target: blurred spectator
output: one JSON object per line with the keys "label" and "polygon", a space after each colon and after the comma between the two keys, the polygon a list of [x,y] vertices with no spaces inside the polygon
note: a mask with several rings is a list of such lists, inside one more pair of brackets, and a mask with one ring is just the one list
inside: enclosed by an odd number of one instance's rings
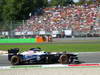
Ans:
{"label": "blurred spectator", "polygon": [[62,30],[68,29],[72,29],[77,31],[90,32],[91,30],[91,26],[93,31],[94,27],[95,27],[95,29],[99,27],[100,27],[100,22],[96,20],[100,20],[100,5],[98,4],[92,4],[90,5],[83,5],[79,6],[73,5],[64,7],[60,7],[56,8],[56,7],[49,8],[45,8],[44,11],[45,11],[43,15],[35,16],[31,16],[31,17],[28,21],[27,19],[27,24],[20,26],[19,26],[14,30],[16,31],[23,32],[27,33],[26,32],[34,31],[32,32],[37,32],[41,30],[43,30],[47,32],[51,32],[55,30],[62,32],[64,31]]}

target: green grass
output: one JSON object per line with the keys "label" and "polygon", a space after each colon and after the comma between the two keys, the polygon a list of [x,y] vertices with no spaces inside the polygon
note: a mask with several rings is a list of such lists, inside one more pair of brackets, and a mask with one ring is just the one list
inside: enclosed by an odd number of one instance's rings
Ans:
{"label": "green grass", "polygon": [[47,43],[49,44],[39,44],[25,45],[0,45],[0,50],[7,50],[11,48],[19,48],[22,50],[20,51],[25,51],[29,49],[30,48],[39,47],[43,49],[45,51],[50,51],[50,52],[54,51],[58,52],[62,51],[73,52],[96,52],[96,51],[100,52],[100,44],[98,43],[95,44],[91,43],[89,43],[85,44],[87,43],[83,44],[79,43],[81,44],[59,44],[61,43],[57,44],[55,44],[51,43],[53,44]]}

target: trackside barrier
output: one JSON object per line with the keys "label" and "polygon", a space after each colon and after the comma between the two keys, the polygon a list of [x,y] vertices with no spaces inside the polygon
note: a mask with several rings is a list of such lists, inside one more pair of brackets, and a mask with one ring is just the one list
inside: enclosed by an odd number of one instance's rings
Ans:
{"label": "trackside barrier", "polygon": [[50,37],[46,38],[41,36],[37,36],[36,38],[21,38],[15,39],[17,38],[5,39],[0,39],[0,43],[37,43],[48,42],[52,42],[52,38]]}
{"label": "trackside barrier", "polygon": [[36,38],[21,38],[17,39],[13,38],[11,39],[0,39],[0,43],[36,43]]}

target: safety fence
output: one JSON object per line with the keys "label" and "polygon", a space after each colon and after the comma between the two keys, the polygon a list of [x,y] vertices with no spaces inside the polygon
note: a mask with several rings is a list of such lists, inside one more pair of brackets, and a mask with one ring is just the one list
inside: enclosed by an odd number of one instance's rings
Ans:
{"label": "safety fence", "polygon": [[52,38],[50,37],[45,38],[47,37],[45,37],[39,36],[35,38],[21,38],[15,39],[17,38],[4,39],[0,39],[0,43],[37,43],[48,42],[52,41]]}

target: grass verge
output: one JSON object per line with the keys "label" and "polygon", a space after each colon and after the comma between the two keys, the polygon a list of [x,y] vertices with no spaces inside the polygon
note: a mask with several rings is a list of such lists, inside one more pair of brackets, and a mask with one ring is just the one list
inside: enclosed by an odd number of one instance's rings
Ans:
{"label": "grass verge", "polygon": [[31,48],[38,47],[42,48],[42,50],[51,52],[54,51],[58,52],[62,51],[73,52],[94,52],[98,51],[99,53],[100,49],[100,45],[98,42],[97,44],[89,43],[85,44],[87,43],[83,44],[81,43],[75,44],[77,43],[73,44],[57,44],[51,43],[48,43],[44,44],[38,44],[24,45],[0,45],[0,50],[7,50],[11,48],[20,48],[21,53],[23,51],[29,50],[27,49]]}

